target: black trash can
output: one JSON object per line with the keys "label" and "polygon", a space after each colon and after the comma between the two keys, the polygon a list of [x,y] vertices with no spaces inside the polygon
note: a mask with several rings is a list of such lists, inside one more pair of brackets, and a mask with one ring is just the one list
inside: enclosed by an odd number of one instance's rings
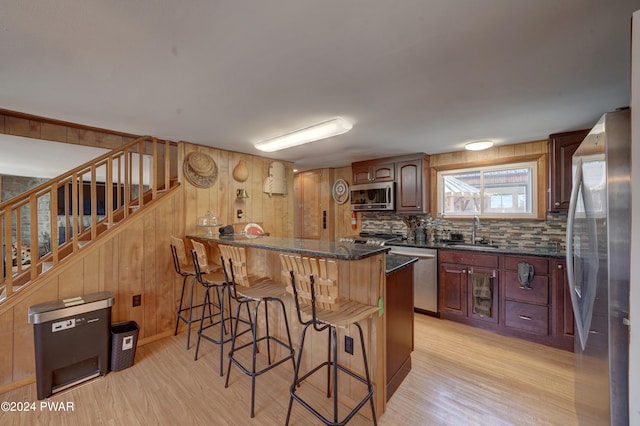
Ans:
{"label": "black trash can", "polygon": [[112,324],[111,329],[111,361],[110,363],[111,371],[118,371],[132,366],[134,362],[136,348],[139,330],[139,325],[134,321],[123,322]]}
{"label": "black trash can", "polygon": [[109,331],[111,323],[111,309],[114,298],[112,292],[99,292],[71,298],[47,302],[31,306],[28,311],[28,321],[34,325],[34,341],[36,368],[37,398],[41,400],[74,385],[101,375],[106,375],[109,367]]}

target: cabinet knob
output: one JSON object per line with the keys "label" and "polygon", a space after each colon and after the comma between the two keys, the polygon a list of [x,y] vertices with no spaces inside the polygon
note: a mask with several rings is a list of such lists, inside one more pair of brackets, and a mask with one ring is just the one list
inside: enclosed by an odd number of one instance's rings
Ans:
{"label": "cabinet knob", "polygon": [[559,269],[563,269],[563,265],[562,264],[558,264],[557,267]]}
{"label": "cabinet knob", "polygon": [[554,205],[556,206],[560,206],[560,202],[555,202]]}

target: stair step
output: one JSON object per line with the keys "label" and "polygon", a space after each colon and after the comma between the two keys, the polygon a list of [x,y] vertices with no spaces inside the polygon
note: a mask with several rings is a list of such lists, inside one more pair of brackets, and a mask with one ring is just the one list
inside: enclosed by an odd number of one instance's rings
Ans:
{"label": "stair step", "polygon": [[44,272],[52,268],[53,268],[54,265],[53,262],[49,261],[44,261],[46,262],[42,262],[42,272]]}
{"label": "stair step", "polygon": [[82,240],[78,241],[78,245],[80,249],[81,248],[87,245],[90,241],[88,240]]}

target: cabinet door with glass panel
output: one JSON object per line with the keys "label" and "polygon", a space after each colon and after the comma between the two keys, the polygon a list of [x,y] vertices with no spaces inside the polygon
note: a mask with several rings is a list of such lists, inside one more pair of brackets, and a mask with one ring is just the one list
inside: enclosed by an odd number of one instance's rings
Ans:
{"label": "cabinet door with glass panel", "polygon": [[494,323],[498,323],[498,275],[496,269],[479,267],[467,267],[468,303],[468,317],[478,320]]}
{"label": "cabinet door with glass panel", "polygon": [[443,318],[467,322],[470,319],[497,324],[499,317],[499,287],[498,283],[499,269],[499,256],[456,250],[438,250],[439,268],[439,309]]}

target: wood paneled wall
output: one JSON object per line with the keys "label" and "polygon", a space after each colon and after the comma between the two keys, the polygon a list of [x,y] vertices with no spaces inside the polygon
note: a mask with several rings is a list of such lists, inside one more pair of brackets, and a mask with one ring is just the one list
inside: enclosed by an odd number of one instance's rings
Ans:
{"label": "wood paneled wall", "polygon": [[[23,294],[8,301],[0,307],[0,393],[13,383],[34,380],[35,360],[33,334],[33,326],[28,323],[28,308],[34,304],[101,291],[112,291],[115,297],[112,313],[112,322],[134,320],[141,326],[139,339],[150,338],[159,334],[171,332],[175,323],[175,310],[180,297],[180,281],[174,271],[169,246],[169,235],[182,235],[184,223],[180,220],[183,201],[183,187],[178,187],[154,204],[136,214],[90,245],[49,272],[25,290]],[[132,308],[132,297],[136,294],[142,294],[142,305]]]}
{"label": "wood paneled wall", "polygon": [[[284,162],[287,185],[287,194],[270,194],[263,192],[263,183],[269,172],[269,165],[275,160],[186,143],[181,143],[179,149],[181,158],[194,151],[205,152],[213,158],[217,166],[218,176],[213,187],[206,189],[196,188],[183,178],[182,170],[178,171],[185,192],[184,205],[185,235],[204,232],[196,228],[197,218],[204,215],[209,211],[219,218],[220,223],[227,225],[231,224],[239,231],[243,229],[245,224],[251,222],[258,223],[273,236],[284,237],[293,237],[294,217],[293,163]],[[244,182],[236,182],[232,175],[233,170],[240,160],[244,160],[249,170],[249,178]],[[250,198],[244,199],[237,199],[236,189],[246,189]],[[236,213],[239,209],[243,211],[244,217],[238,219]]]}
{"label": "wood paneled wall", "polygon": [[[336,241],[342,237],[357,235],[361,229],[361,214],[358,212],[357,229],[351,229],[351,210],[349,201],[339,204],[334,201],[332,195],[332,189],[336,180],[343,179],[351,186],[352,182],[352,174],[351,165],[339,168],[330,168],[308,171],[297,174],[294,181],[295,195],[296,199],[295,204],[296,227],[299,231],[294,235],[299,238],[311,238],[307,229],[301,229],[305,226],[305,220],[316,218],[317,222],[314,226],[320,229],[316,238],[326,241]],[[317,194],[316,199],[309,205],[309,199],[302,194],[303,188],[303,179],[304,174],[318,174],[318,188],[310,188]],[[327,230],[321,229],[322,221],[321,212],[327,210]],[[309,215],[309,209],[314,209],[314,213]]]}
{"label": "wood paneled wall", "polygon": [[548,153],[548,140],[537,141],[507,145],[502,145],[483,151],[459,151],[448,153],[430,155],[430,167],[438,169],[442,169],[446,166],[456,166],[471,164],[495,164],[501,162],[509,162],[516,158],[544,154]]}
{"label": "wood paneled wall", "polygon": [[437,213],[437,172],[441,170],[450,170],[460,168],[476,166],[483,166],[533,160],[537,161],[538,173],[537,187],[538,191],[538,218],[546,219],[547,190],[549,186],[548,165],[548,140],[530,142],[499,146],[483,151],[460,151],[430,156],[431,176],[431,213],[434,218]]}
{"label": "wood paneled wall", "polygon": [[[195,227],[197,218],[209,211],[218,216],[223,224],[232,224],[238,229],[242,229],[245,223],[251,221],[260,223],[271,235],[289,237],[293,236],[293,178],[292,163],[285,163],[288,193],[284,195],[268,194],[262,191],[263,180],[268,176],[270,159],[180,142],[178,149],[180,165],[186,153],[196,150],[205,151],[215,159],[218,169],[218,177],[215,185],[208,189],[197,189],[182,177],[182,169],[178,174],[182,184],[172,192],[91,244],[74,256],[48,273],[17,297],[0,306],[0,392],[35,380],[35,361],[32,326],[27,319],[28,307],[43,302],[105,290],[112,291],[116,297],[112,310],[112,322],[134,320],[140,325],[139,344],[171,334],[175,325],[175,313],[180,297],[181,281],[174,271],[169,246],[169,236],[203,232]],[[244,159],[250,171],[248,180],[242,184],[233,180],[232,171],[240,159]],[[236,200],[237,188],[247,189],[250,199]],[[142,294],[142,306],[132,308],[132,296]],[[245,211],[245,219],[236,219],[236,209]]]}
{"label": "wood paneled wall", "polygon": [[[357,213],[357,225],[356,229],[352,229],[351,224],[351,216],[352,212],[349,200],[343,204],[337,204],[331,199],[333,206],[334,230],[334,240],[339,240],[341,237],[358,235],[361,230],[362,220],[362,213]],[[347,166],[334,169],[334,179],[329,188],[330,192],[336,179],[343,179],[348,183],[350,188],[353,183],[351,166]]]}

